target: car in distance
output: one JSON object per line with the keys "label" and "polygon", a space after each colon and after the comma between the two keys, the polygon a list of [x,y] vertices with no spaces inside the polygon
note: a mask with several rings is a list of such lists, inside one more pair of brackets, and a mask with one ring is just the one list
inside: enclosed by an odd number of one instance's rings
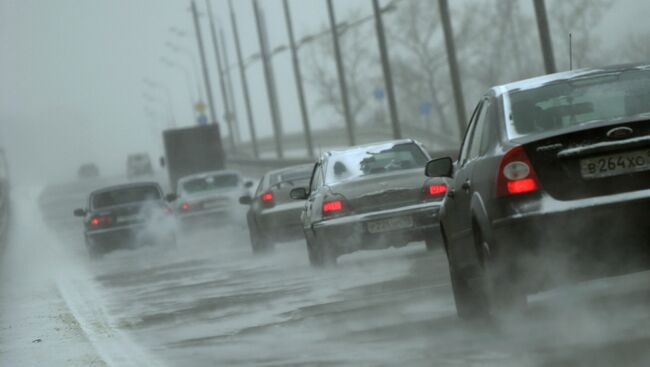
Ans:
{"label": "car in distance", "polygon": [[457,162],[442,157],[427,164],[427,176],[451,178],[448,192],[440,213],[441,229],[447,254],[458,315],[463,318],[494,316],[501,311],[525,307],[528,294],[558,284],[648,269],[650,265],[650,227],[647,221],[650,204],[650,65],[631,65],[558,73],[491,88],[480,100],[469,123]]}
{"label": "car in distance", "polygon": [[424,177],[424,168],[430,156],[418,142],[408,139],[358,146],[339,151],[333,151],[323,154],[314,166],[308,187],[292,189],[291,196],[295,199],[306,200],[303,216],[303,228],[306,239],[310,263],[315,266],[333,264],[340,255],[364,249],[376,249],[405,245],[413,241],[425,241],[427,249],[433,249],[437,244],[438,223],[437,219],[439,207],[447,189],[444,180]]}
{"label": "car in distance", "polygon": [[194,174],[180,179],[176,185],[178,198],[176,202],[176,214],[181,224],[187,229],[194,225],[216,225],[220,223],[230,222],[237,217],[239,207],[236,201],[243,195],[248,195],[249,189],[253,186],[253,182],[243,178],[239,172],[228,170],[221,170]]}
{"label": "car in distance", "polygon": [[127,158],[127,178],[132,179],[141,176],[153,175],[153,169],[150,157],[147,153],[138,153],[134,154],[130,154]]}
{"label": "car in distance", "polygon": [[240,198],[240,203],[249,207],[246,215],[252,249],[254,253],[264,252],[273,249],[275,243],[289,241],[304,238],[300,216],[305,202],[292,200],[290,196],[290,190],[296,187],[302,187],[308,184],[313,168],[313,164],[304,164],[267,172],[262,178],[253,196],[245,195]]}
{"label": "car in distance", "polygon": [[99,174],[99,169],[96,164],[92,163],[87,163],[82,165],[81,165],[78,171],[78,178],[81,179],[88,179],[95,178],[99,177],[100,173]]}
{"label": "car in distance", "polygon": [[75,209],[74,216],[83,217],[85,243],[91,258],[97,258],[115,249],[122,248],[132,248],[143,244],[160,245],[171,247],[176,245],[175,223],[172,211],[167,202],[175,200],[175,195],[171,194],[164,198],[160,186],[156,183],[135,183],[108,187],[92,192],[89,197],[87,209]]}

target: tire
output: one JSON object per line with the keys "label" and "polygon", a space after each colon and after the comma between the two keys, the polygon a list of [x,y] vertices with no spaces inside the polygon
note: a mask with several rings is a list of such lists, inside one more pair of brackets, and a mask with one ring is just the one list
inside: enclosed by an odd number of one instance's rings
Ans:
{"label": "tire", "polygon": [[327,242],[315,238],[311,239],[307,238],[307,243],[308,256],[311,266],[319,268],[336,265],[337,260],[337,256],[335,252],[332,248]]}
{"label": "tire", "polygon": [[432,251],[440,247],[440,245],[442,242],[442,237],[440,232],[438,231],[429,231],[425,233],[425,238],[424,240],[427,251]]}
{"label": "tire", "polygon": [[475,231],[475,236],[477,255],[482,265],[469,269],[458,269],[451,257],[449,262],[451,282],[456,303],[457,313],[460,318],[468,320],[482,319],[502,316],[508,313],[524,311],[527,305],[527,296],[514,279],[514,272],[511,266],[501,266],[484,251],[488,247],[483,236],[479,231]]}
{"label": "tire", "polygon": [[270,252],[274,248],[273,244],[270,241],[263,239],[256,227],[252,226],[249,226],[250,239],[252,252],[255,254],[261,254]]}

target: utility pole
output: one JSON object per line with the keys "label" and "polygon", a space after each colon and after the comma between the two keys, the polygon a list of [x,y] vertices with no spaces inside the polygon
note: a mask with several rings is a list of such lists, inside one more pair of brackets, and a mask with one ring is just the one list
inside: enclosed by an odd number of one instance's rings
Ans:
{"label": "utility pole", "polygon": [[341,55],[335,16],[332,0],[327,0],[328,11],[335,55],[336,64],[340,87],[340,90],[343,107],[348,137],[349,146],[355,145],[354,130],[354,123],[349,104],[347,85],[345,75],[344,67]]}
{"label": "utility pole", "polygon": [[282,135],[281,123],[279,113],[276,94],[275,93],[275,87],[270,60],[269,61],[268,41],[266,36],[264,24],[257,0],[252,0],[260,45],[260,53],[262,58],[264,73],[266,81],[268,98],[270,107],[274,133],[274,137],[276,148],[276,152],[277,158],[281,159],[283,158]]}
{"label": "utility pole", "polygon": [[214,102],[212,94],[211,86],[210,82],[209,73],[206,62],[205,53],[199,22],[198,16],[198,12],[196,7],[195,0],[191,0],[191,7],[194,23],[197,40],[199,51],[203,72],[203,76],[208,102],[210,114],[211,122],[213,124],[217,124],[216,114]]}
{"label": "utility pole", "polygon": [[259,156],[254,118],[251,104],[245,65],[244,65],[236,17],[232,5],[232,0],[228,0],[230,12],[232,29],[235,41],[236,51],[239,66],[240,76],[248,120],[254,158],[258,158]]}
{"label": "utility pole", "polygon": [[374,14],[376,26],[377,37],[385,84],[386,92],[387,90],[388,103],[394,139],[400,139],[402,136],[399,121],[396,101],[393,84],[387,45],[385,37],[384,28],[381,11],[378,0],[372,0]]}
{"label": "utility pole", "polygon": [[545,4],[545,0],[533,0],[537,21],[541,45],[545,68],[545,72],[548,74],[555,73],[556,69],[553,51],[548,22]]}
{"label": "utility pole", "polygon": [[439,6],[444,35],[452,85],[456,110],[459,133],[459,139],[462,140],[466,126],[466,116],[463,92],[455,48],[454,37],[450,17],[449,8],[447,0],[439,0]]}
{"label": "utility pole", "polygon": [[225,85],[222,61],[221,55],[217,39],[213,15],[210,0],[206,0],[208,14],[212,41],[218,68],[219,80],[223,102],[225,113],[225,118],[228,128],[228,138],[231,149],[234,153],[236,151],[235,136],[232,124],[232,113],[230,109],[229,97]]}
{"label": "utility pole", "polygon": [[225,79],[229,97],[231,116],[235,138],[236,143],[241,143],[241,137],[238,122],[236,108],[236,103],[234,94],[234,90],[232,80],[230,73],[228,52],[227,49],[228,49],[223,30],[221,27],[219,31],[220,38],[223,54],[223,60]]}
{"label": "utility pole", "polygon": [[283,0],[285,16],[292,55],[294,74],[299,100],[303,123],[303,128],[307,151],[309,157],[314,157],[313,145],[309,118],[302,78],[298,55],[298,51],[296,46],[289,4],[287,0]]}

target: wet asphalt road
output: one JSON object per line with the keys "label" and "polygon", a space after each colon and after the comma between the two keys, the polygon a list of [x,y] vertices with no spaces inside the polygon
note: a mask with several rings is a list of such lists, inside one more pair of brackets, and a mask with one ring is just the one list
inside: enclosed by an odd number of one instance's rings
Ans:
{"label": "wet asphalt road", "polygon": [[40,199],[43,218],[71,258],[88,263],[88,280],[98,290],[92,301],[102,305],[115,321],[114,326],[129,335],[134,342],[170,366],[301,366],[306,365],[341,366],[650,366],[650,272],[569,286],[530,297],[530,308],[525,315],[513,315],[497,322],[463,322],[456,317],[445,256],[441,250],[427,252],[421,242],[399,249],[357,253],[342,257],[335,268],[314,270],[308,264],[304,241],[278,245],[275,252],[267,256],[252,256],[244,219],[182,236],[177,250],[166,251],[153,247],[115,252],[98,261],[88,261],[83,245],[79,220],[70,215],[73,208],[82,205],[91,183],[56,186],[46,189]]}

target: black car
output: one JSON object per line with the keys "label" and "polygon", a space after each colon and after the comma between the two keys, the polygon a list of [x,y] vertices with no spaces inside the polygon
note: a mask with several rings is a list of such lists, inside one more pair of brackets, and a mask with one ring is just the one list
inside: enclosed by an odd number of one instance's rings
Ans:
{"label": "black car", "polygon": [[650,226],[647,219],[650,206],[650,65],[632,65],[574,71],[549,75],[492,88],[479,102],[469,123],[458,159],[454,164],[450,158],[435,159],[427,165],[427,175],[435,177],[451,177],[451,183],[440,214],[441,228],[447,253],[458,315],[464,318],[493,315],[503,310],[525,307],[528,294],[557,284],[648,269],[650,265]]}
{"label": "black car", "polygon": [[144,244],[161,245],[172,247],[176,245],[175,224],[173,213],[166,201],[172,201],[176,198],[171,194],[164,198],[159,184],[153,183],[137,183],[107,187],[90,193],[88,204],[88,209],[75,209],[74,216],[84,217],[85,235],[85,242],[90,255],[95,258],[100,257],[104,254],[118,248],[129,248]]}
{"label": "black car", "polygon": [[95,178],[99,177],[100,173],[99,174],[99,169],[96,164],[92,163],[87,163],[82,165],[81,165],[78,171],[78,178],[81,179],[88,179]]}
{"label": "black car", "polygon": [[413,140],[399,140],[354,147],[338,151],[324,153],[314,166],[309,187],[292,189],[291,194],[294,199],[306,199],[303,216],[303,229],[305,234],[310,262],[315,266],[334,264],[338,256],[364,249],[378,249],[403,246],[413,241],[425,241],[427,249],[433,249],[438,243],[435,235],[438,231],[438,213],[441,201],[448,187],[441,179],[429,179],[424,176],[424,168],[430,156],[420,144]]}
{"label": "black car", "polygon": [[291,189],[307,185],[311,176],[313,164],[294,166],[269,172],[262,177],[253,197],[246,195],[240,198],[239,203],[250,206],[247,212],[247,220],[253,252],[262,252],[272,249],[275,243],[295,240],[303,238],[300,216],[305,203],[292,200],[290,196]]}

